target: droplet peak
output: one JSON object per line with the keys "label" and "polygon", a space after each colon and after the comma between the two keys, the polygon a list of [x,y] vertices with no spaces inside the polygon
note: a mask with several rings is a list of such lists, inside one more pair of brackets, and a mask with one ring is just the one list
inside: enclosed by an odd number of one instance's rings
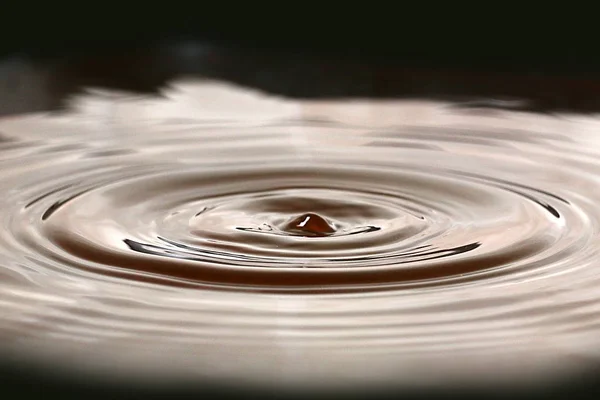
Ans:
{"label": "droplet peak", "polygon": [[323,237],[332,235],[336,232],[335,226],[324,218],[314,213],[306,213],[292,219],[292,220],[285,224],[283,230],[296,235],[301,234],[299,235],[310,237]]}

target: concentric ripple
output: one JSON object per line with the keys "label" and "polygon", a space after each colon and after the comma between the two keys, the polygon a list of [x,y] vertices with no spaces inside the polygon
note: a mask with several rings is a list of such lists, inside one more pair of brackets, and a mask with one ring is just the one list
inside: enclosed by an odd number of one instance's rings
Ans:
{"label": "concentric ripple", "polygon": [[[442,171],[426,173],[417,169],[380,167],[375,169],[323,164],[318,167],[290,168],[277,164],[267,167],[247,166],[239,173],[224,167],[195,169],[165,167],[159,172],[141,172],[139,177],[120,177],[75,195],[53,196],[53,203],[42,201],[29,207],[25,215],[42,214],[39,235],[59,249],[51,255],[62,262],[100,274],[137,276],[168,284],[241,290],[280,291],[327,291],[399,288],[417,285],[447,285],[454,282],[485,278],[533,269],[532,264],[542,262],[558,253],[573,253],[581,244],[577,238],[569,236],[569,231],[583,225],[568,203],[540,194],[502,187]],[[110,265],[111,269],[98,268],[90,263]],[[566,217],[574,222],[565,225]]]}
{"label": "concentric ripple", "polygon": [[75,100],[68,114],[17,117],[0,121],[0,157],[2,198],[0,244],[1,255],[0,332],[7,349],[57,358],[69,355],[69,364],[112,369],[118,363],[129,376],[140,374],[293,382],[357,382],[497,379],[501,376],[525,378],[582,365],[599,348],[600,298],[598,263],[600,144],[594,134],[600,124],[594,117],[552,116],[505,111],[480,115],[443,103],[383,102],[299,102],[271,98],[218,84],[187,82],[164,92],[165,99],[140,99],[112,93],[93,92]]}

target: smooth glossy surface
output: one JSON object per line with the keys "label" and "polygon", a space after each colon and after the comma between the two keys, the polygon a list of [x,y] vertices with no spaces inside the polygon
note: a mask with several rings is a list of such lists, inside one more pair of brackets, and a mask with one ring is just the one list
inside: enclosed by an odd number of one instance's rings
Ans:
{"label": "smooth glossy surface", "polygon": [[201,377],[286,382],[474,382],[543,377],[585,366],[600,347],[599,244],[599,121],[595,116],[555,115],[481,109],[475,105],[420,101],[309,101],[287,100],[212,81],[180,82],[163,91],[161,99],[95,90],[73,99],[66,113],[19,116],[0,120],[1,255],[0,335],[6,348],[75,365],[109,370],[126,376]]}

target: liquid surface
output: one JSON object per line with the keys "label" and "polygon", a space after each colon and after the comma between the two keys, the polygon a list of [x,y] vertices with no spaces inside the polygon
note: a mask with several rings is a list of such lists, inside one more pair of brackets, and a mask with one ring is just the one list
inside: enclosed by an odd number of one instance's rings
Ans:
{"label": "liquid surface", "polygon": [[406,381],[527,379],[585,365],[600,347],[599,231],[600,122],[595,116],[551,115],[486,109],[441,102],[381,101],[329,102],[285,100],[214,82],[177,82],[156,98],[95,90],[73,99],[67,113],[20,116],[0,120],[0,223],[0,309],[0,334],[5,348],[86,367],[140,376],[206,377],[291,382],[342,382]]}

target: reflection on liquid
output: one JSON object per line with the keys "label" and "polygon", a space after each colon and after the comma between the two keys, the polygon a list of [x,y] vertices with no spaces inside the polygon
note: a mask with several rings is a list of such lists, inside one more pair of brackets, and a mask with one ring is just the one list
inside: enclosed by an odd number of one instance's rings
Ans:
{"label": "reflection on liquid", "polygon": [[598,348],[598,228],[598,119],[566,113],[555,116],[508,110],[478,111],[449,102],[396,100],[362,101],[291,100],[214,81],[174,81],[156,97],[100,90],[69,98],[69,111],[56,115],[34,114],[5,118],[0,121],[1,208],[0,263],[3,348],[33,357],[47,357],[76,366],[110,371],[119,364],[119,375],[187,379],[206,377],[288,383],[403,383],[515,381],[574,371]]}

